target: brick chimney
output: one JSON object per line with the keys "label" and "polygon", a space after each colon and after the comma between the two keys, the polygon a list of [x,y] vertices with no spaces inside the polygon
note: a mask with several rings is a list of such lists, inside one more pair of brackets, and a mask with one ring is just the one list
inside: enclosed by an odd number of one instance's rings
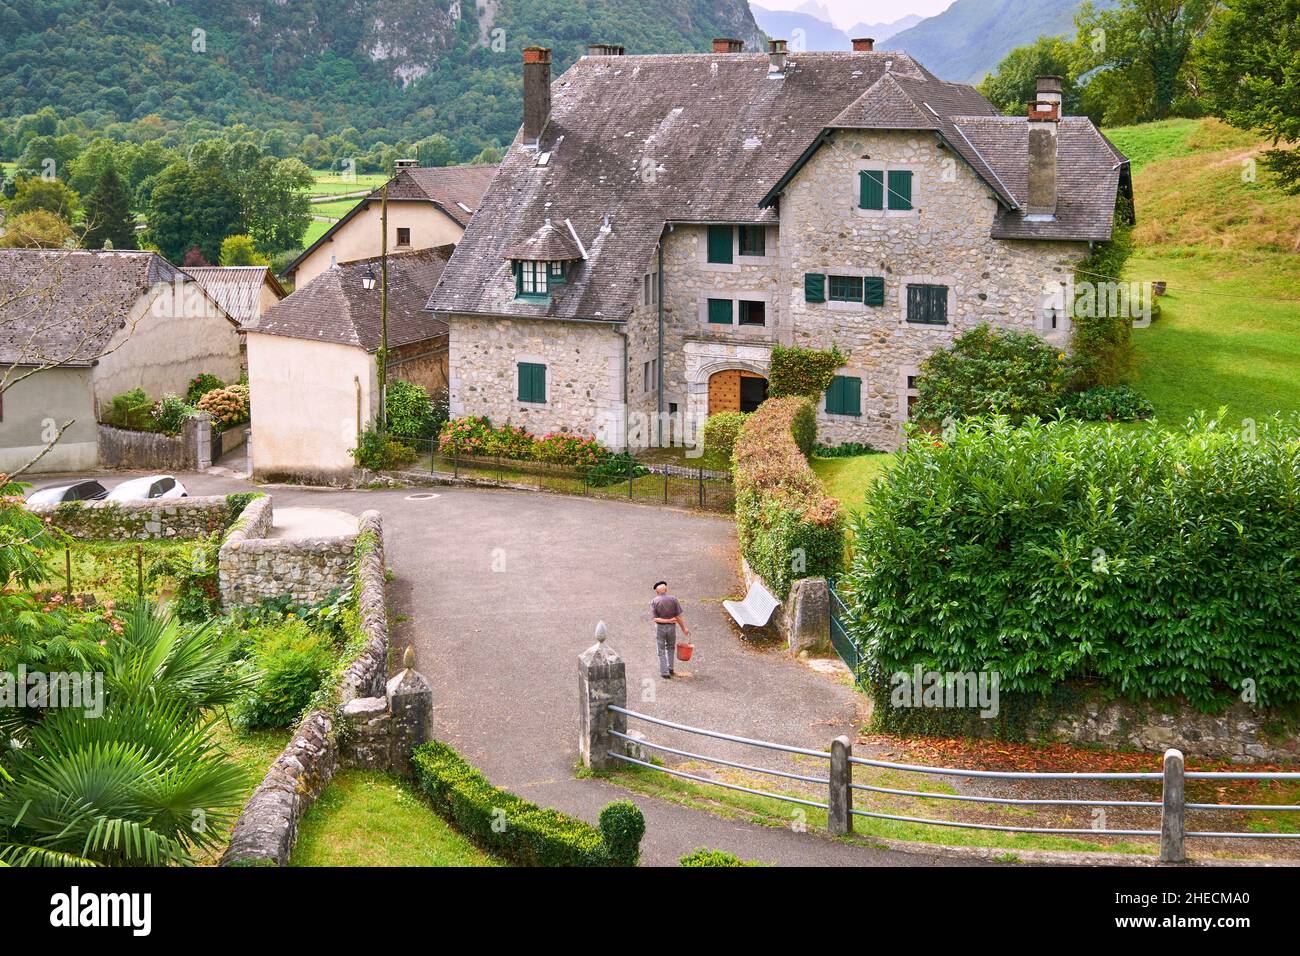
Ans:
{"label": "brick chimney", "polygon": [[769,74],[784,74],[787,57],[787,41],[782,39],[774,39],[768,41],[770,61],[769,68]]}
{"label": "brick chimney", "polygon": [[1062,84],[1060,76],[1038,76],[1036,83],[1036,97],[1028,105],[1028,192],[1025,217],[1033,219],[1055,219],[1057,203],[1057,138],[1062,98]]}
{"label": "brick chimney", "polygon": [[856,38],[852,39],[852,47],[854,52],[873,52],[874,48],[874,38]]}
{"label": "brick chimney", "polygon": [[593,43],[588,45],[587,54],[591,56],[621,56],[625,54],[625,49],[623,45],[615,44]]}
{"label": "brick chimney", "polygon": [[523,49],[524,97],[523,140],[525,145],[536,146],[547,123],[551,107],[551,49],[536,46]]}
{"label": "brick chimney", "polygon": [[744,44],[742,40],[731,38],[715,38],[712,42],[712,52],[722,54],[743,52]]}

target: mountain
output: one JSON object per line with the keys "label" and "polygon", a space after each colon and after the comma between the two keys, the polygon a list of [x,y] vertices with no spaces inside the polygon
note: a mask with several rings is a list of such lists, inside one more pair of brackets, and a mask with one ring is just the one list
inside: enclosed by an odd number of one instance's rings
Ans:
{"label": "mountain", "polygon": [[[889,38],[887,48],[908,52],[939,77],[952,81],[977,83],[1013,48],[1032,42],[1042,35],[1075,34],[1073,18],[1082,0],[956,0],[947,10]],[[1117,0],[1099,0],[1093,5],[1100,9],[1114,6]]]}
{"label": "mountain", "polygon": [[850,38],[859,37],[872,37],[878,42],[882,42],[919,23],[926,18],[919,15],[911,14],[892,22],[871,24],[859,23],[849,29],[847,33]]}
{"label": "mountain", "polygon": [[243,123],[255,130],[281,129],[293,143],[308,135],[335,136],[358,147],[423,138],[439,131],[451,139],[461,161],[490,145],[506,145],[521,121],[521,50],[535,44],[553,48],[555,76],[583,53],[588,42],[624,43],[629,53],[707,51],[714,36],[739,36],[756,48],[763,38],[744,0],[293,0],[5,0],[0,3],[0,117],[17,117],[50,106],[98,131],[129,123],[118,135],[182,141]]}
{"label": "mountain", "polygon": [[871,24],[860,23],[846,32],[831,24],[827,7],[810,2],[804,4],[794,11],[773,10],[751,3],[750,9],[759,27],[770,37],[788,39],[792,50],[825,51],[847,51],[851,49],[851,38],[871,37],[880,42],[921,21],[922,16],[908,15],[893,23]]}

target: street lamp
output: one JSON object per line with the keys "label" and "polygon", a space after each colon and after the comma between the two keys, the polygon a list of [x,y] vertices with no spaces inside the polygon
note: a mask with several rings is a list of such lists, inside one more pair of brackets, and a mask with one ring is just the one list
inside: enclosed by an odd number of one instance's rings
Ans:
{"label": "street lamp", "polygon": [[363,287],[366,291],[373,291],[376,286],[378,280],[372,268],[368,267],[365,273],[362,275],[361,280]]}

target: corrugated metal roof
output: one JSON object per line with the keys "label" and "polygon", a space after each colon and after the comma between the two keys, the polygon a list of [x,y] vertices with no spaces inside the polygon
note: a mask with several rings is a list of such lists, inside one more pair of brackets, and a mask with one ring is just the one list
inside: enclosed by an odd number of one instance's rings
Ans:
{"label": "corrugated metal roof", "polygon": [[246,330],[255,327],[259,315],[262,292],[268,283],[281,300],[286,294],[284,289],[267,266],[219,266],[215,267],[191,267],[183,270],[198,282],[219,305]]}

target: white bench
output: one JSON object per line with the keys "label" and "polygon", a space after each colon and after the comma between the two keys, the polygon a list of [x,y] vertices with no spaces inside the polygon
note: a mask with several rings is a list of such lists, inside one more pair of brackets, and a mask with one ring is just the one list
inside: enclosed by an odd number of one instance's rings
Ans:
{"label": "white bench", "polygon": [[769,622],[775,609],[780,606],[780,601],[766,589],[760,581],[755,580],[749,588],[745,598],[740,602],[724,600],[722,605],[739,626],[765,627]]}

